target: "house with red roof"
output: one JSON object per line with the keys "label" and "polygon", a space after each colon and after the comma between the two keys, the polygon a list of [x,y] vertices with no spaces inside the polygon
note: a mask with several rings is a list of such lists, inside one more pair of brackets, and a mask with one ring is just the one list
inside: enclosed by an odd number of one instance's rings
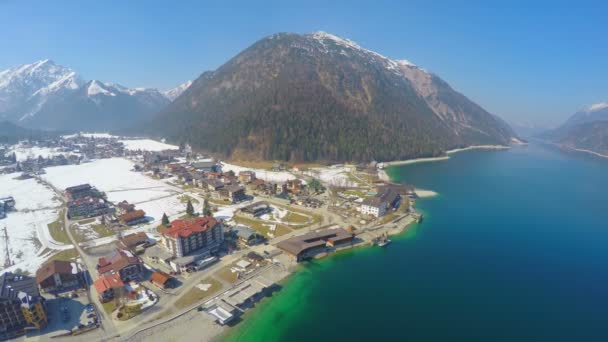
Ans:
{"label": "house with red roof", "polygon": [[101,302],[106,303],[114,298],[115,290],[124,287],[124,284],[119,274],[115,272],[114,274],[104,275],[94,282],[94,286],[99,295]]}
{"label": "house with red roof", "polygon": [[109,255],[98,259],[97,271],[100,276],[104,275],[117,274],[119,275],[122,281],[127,282],[133,280],[138,280],[143,278],[144,268],[142,261],[130,251],[121,249],[117,249]]}
{"label": "house with red roof", "polygon": [[212,217],[200,217],[193,219],[180,219],[172,221],[169,227],[165,228],[161,231],[162,241],[165,248],[175,257],[181,257],[192,254],[210,254],[218,250],[224,238],[222,222]]}

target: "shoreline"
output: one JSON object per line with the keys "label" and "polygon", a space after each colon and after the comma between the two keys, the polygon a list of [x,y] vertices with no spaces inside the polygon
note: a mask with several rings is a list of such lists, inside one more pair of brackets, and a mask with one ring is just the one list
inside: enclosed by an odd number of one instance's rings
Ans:
{"label": "shoreline", "polygon": [[568,151],[578,152],[586,154],[588,154],[604,159],[608,159],[608,155],[602,154],[591,150],[575,148],[573,147],[563,146],[557,145],[560,147]]}
{"label": "shoreline", "polygon": [[473,150],[503,150],[510,149],[510,146],[498,145],[474,145],[472,146],[449,150],[445,152],[446,156],[432,157],[416,158],[412,159],[404,160],[391,161],[382,163],[385,167],[401,165],[405,165],[417,163],[430,162],[446,160],[450,158],[450,154]]}

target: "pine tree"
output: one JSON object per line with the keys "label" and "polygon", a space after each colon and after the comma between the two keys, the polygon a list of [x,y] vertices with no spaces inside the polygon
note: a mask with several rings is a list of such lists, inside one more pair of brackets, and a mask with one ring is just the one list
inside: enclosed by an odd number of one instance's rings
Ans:
{"label": "pine tree", "polygon": [[206,198],[204,201],[203,215],[206,216],[210,216],[212,215],[208,200]]}
{"label": "pine tree", "polygon": [[163,213],[162,219],[162,223],[164,226],[168,226],[169,224],[169,219],[167,215],[165,214],[167,213]]}
{"label": "pine tree", "polygon": [[187,203],[186,213],[190,216],[193,216],[194,214],[194,209],[190,199],[189,199]]}

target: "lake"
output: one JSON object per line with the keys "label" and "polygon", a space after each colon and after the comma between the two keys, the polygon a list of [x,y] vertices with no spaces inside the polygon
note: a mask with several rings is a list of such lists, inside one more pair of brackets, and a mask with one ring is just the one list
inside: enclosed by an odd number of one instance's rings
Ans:
{"label": "lake", "polygon": [[398,237],[386,248],[370,247],[347,251],[322,260],[307,263],[283,284],[283,289],[246,314],[243,320],[223,338],[232,341],[325,341],[347,340],[504,341],[608,341],[608,161],[577,155],[568,155],[546,147],[532,144],[503,151],[471,151],[453,154],[449,160],[392,167],[387,171],[393,180],[438,192],[438,197],[419,200],[416,206],[425,214],[425,220]]}

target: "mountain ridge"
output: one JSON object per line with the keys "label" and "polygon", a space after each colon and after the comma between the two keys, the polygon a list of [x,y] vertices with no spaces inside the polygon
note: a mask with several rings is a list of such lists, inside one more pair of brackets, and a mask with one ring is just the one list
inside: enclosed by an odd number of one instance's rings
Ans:
{"label": "mountain ridge", "polygon": [[251,158],[309,161],[317,160],[340,161],[391,160],[440,155],[449,149],[479,144],[507,144],[515,134],[503,120],[491,114],[455,90],[437,76],[405,60],[394,60],[360,46],[352,41],[324,32],[309,34],[278,33],[261,39],[229,60],[215,71],[202,74],[184,93],[145,126],[146,133],[167,136],[174,140],[186,140],[193,145],[211,152],[233,157],[241,155]]}

